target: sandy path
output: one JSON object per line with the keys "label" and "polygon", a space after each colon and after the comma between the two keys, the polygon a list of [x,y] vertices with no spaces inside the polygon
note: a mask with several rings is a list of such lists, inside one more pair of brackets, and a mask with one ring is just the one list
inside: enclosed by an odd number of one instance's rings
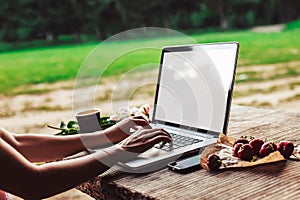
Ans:
{"label": "sandy path", "polygon": [[295,96],[295,94],[300,94],[300,86],[298,87],[297,87],[292,90],[286,90],[275,92],[264,94],[260,94],[260,93],[238,98],[233,99],[233,103],[241,105],[253,105],[257,106],[261,105],[262,106],[264,105],[271,108],[278,109],[283,109],[293,112],[300,112],[299,101],[291,101],[293,102],[284,101]]}
{"label": "sandy path", "polygon": [[283,78],[281,78],[273,80],[261,82],[257,82],[243,83],[235,84],[235,86],[234,90],[238,92],[243,91],[247,91],[253,89],[264,89],[274,87],[283,86],[287,86],[291,83],[293,83],[300,82],[300,78],[298,75],[297,77]]}

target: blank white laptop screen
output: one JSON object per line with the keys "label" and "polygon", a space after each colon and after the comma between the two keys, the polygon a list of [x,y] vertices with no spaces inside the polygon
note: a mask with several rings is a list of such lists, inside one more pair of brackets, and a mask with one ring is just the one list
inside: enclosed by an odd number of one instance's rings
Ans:
{"label": "blank white laptop screen", "polygon": [[214,44],[195,45],[188,48],[180,48],[173,50],[168,48],[164,49],[161,64],[160,74],[158,84],[155,109],[153,119],[158,121],[167,122],[178,125],[217,132],[223,132],[228,101],[231,101],[231,94],[229,99],[228,96],[229,92],[231,92],[234,79],[236,61],[238,45],[235,43],[218,43]]}

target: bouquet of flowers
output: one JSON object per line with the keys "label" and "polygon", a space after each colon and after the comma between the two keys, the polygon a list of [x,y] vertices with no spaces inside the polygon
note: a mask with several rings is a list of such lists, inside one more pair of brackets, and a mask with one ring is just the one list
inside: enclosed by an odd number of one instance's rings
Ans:
{"label": "bouquet of flowers", "polygon": [[130,116],[141,116],[145,118],[145,119],[149,121],[150,119],[150,106],[149,104],[145,104],[138,108],[136,107],[128,108],[130,107],[123,107],[119,108],[119,110],[110,116],[110,120],[117,121],[119,121]]}

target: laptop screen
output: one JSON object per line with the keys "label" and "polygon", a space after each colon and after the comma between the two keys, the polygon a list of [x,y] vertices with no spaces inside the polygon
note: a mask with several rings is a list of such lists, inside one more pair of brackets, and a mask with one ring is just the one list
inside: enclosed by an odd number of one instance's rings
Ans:
{"label": "laptop screen", "polygon": [[226,133],[227,128],[227,124],[230,106],[236,66],[238,49],[238,43],[212,43],[214,44],[193,45],[187,46],[165,47],[162,52],[161,63],[156,94],[154,111],[153,116],[153,122],[167,123],[178,127],[179,126],[190,129],[196,129],[202,132],[205,131],[221,132]]}

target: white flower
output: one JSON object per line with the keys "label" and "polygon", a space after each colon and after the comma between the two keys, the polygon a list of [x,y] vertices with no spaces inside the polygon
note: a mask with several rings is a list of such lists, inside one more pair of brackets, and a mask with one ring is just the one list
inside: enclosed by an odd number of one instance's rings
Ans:
{"label": "white flower", "polygon": [[110,120],[119,121],[130,116],[141,116],[147,120],[149,121],[149,117],[150,105],[148,104],[146,104],[138,108],[136,107],[128,108],[130,107],[120,107],[117,112],[113,114],[110,116]]}

